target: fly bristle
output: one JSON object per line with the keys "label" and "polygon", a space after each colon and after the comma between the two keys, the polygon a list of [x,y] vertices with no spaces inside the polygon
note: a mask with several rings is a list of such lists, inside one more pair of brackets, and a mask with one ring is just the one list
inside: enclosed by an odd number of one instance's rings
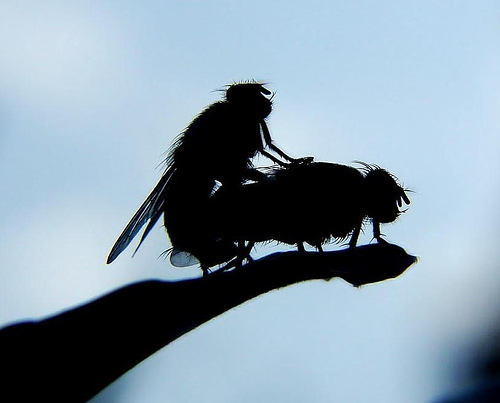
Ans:
{"label": "fly bristle", "polygon": [[163,258],[165,260],[170,256],[173,250],[172,246],[171,248],[168,249],[162,252],[158,257],[158,259]]}
{"label": "fly bristle", "polygon": [[362,166],[362,167],[358,169],[366,175],[371,172],[378,170],[388,172],[386,171],[376,164],[369,164],[362,161],[356,160],[352,163],[358,164]]}
{"label": "fly bristle", "polygon": [[255,84],[263,86],[270,84],[268,82],[264,82],[254,79],[247,79],[245,80],[234,80],[231,84],[225,85],[226,88],[230,88],[228,87],[244,84]]}

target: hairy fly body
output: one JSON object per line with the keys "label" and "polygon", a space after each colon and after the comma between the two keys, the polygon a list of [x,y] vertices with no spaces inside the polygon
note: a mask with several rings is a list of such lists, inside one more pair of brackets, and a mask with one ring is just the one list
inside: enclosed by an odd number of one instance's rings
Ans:
{"label": "hairy fly body", "polygon": [[[350,247],[355,247],[364,223],[368,220],[372,221],[374,237],[380,242],[385,242],[381,237],[380,224],[393,222],[401,213],[402,203],[409,204],[410,200],[393,175],[377,166],[364,165],[361,169],[333,163],[316,162],[307,164],[292,165],[270,171],[265,181],[246,184],[233,188],[220,188],[211,199],[209,216],[214,218],[210,226],[215,237],[236,242],[248,242],[251,248],[255,242],[276,241],[291,244],[297,244],[302,251],[304,242],[322,250],[322,245],[334,241],[339,241],[350,238],[349,243]],[[272,208],[272,215],[267,213]]]}
{"label": "hairy fly body", "polygon": [[[132,218],[112,248],[106,263],[111,263],[127,247],[143,226],[147,224],[140,241],[138,248],[158,220],[163,214],[165,226],[171,240],[172,248],[171,260],[174,265],[182,266],[192,264],[193,259],[199,261],[205,272],[208,267],[227,261],[236,254],[236,245],[232,242],[211,237],[208,230],[206,213],[207,203],[217,183],[225,188],[237,187],[248,179],[258,179],[261,174],[253,168],[251,159],[258,153],[262,153],[277,163],[284,164],[283,160],[296,161],[288,156],[273,144],[265,120],[272,110],[272,93],[261,84],[253,82],[230,85],[226,90],[224,99],[210,105],[192,121],[190,125],[179,135],[170,149],[166,159],[166,169],[161,179]],[[265,146],[275,152],[278,158],[266,151]]]}

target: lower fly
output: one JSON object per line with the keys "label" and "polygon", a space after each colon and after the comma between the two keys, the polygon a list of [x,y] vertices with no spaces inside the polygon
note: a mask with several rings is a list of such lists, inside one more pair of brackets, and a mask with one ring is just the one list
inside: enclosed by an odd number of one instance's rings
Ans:
{"label": "lower fly", "polygon": [[304,242],[321,250],[326,243],[348,241],[350,247],[356,247],[360,233],[365,223],[371,221],[373,228],[373,236],[379,242],[385,242],[380,231],[380,225],[395,221],[402,212],[402,205],[411,203],[404,189],[393,175],[378,166],[365,164],[359,169],[349,166],[323,162],[306,163],[273,169],[266,176],[266,180],[230,188],[221,187],[210,200],[209,215],[212,219],[210,225],[212,236],[242,244],[247,242],[247,256],[254,243],[273,241],[297,245],[299,250],[304,250]]}

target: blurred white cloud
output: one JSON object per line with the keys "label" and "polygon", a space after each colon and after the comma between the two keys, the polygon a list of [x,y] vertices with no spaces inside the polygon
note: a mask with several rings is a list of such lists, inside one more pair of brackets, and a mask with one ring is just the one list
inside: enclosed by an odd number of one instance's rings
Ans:
{"label": "blurred white cloud", "polygon": [[82,108],[95,107],[100,104],[104,105],[111,100],[109,95],[118,93],[120,89],[116,84],[116,76],[129,66],[122,66],[125,60],[118,30],[114,30],[112,20],[106,19],[99,15],[99,11],[82,3],[52,2],[48,3],[32,2],[4,2],[0,7],[0,35],[4,38],[0,42],[0,51],[2,55],[0,69],[3,96],[13,97],[18,106],[50,109],[78,107]]}

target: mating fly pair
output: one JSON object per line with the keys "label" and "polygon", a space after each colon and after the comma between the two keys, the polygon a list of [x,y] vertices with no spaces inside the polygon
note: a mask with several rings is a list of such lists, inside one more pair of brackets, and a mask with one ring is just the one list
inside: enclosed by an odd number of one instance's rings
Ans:
{"label": "mating fly pair", "polygon": [[[292,159],[273,144],[265,120],[272,110],[272,97],[270,92],[259,83],[244,83],[228,86],[224,99],[211,105],[195,118],[174,143],[166,159],[166,169],[161,179],[132,218],[112,248],[107,262],[111,263],[127,247],[143,226],[147,224],[137,249],[162,215],[172,246],[170,258],[173,266],[187,266],[199,262],[204,273],[212,266],[228,263],[225,267],[238,264],[248,257],[251,249],[256,242],[274,241],[297,245],[299,250],[303,250],[306,243],[321,250],[325,243],[350,238],[349,245],[353,248],[366,221],[372,221],[374,238],[379,242],[385,242],[381,237],[380,224],[394,222],[403,211],[402,206],[411,202],[393,175],[378,166],[361,163],[360,169],[338,164],[315,162],[310,158]],[[258,152],[266,156],[280,166],[267,172],[254,169],[251,160]],[[279,207],[269,216],[269,205]],[[265,146],[275,152],[279,158],[266,151]]]}
{"label": "mating fly pair", "polygon": [[[166,158],[166,169],[158,183],[134,215],[117,240],[110,252],[106,263],[112,263],[146,224],[145,229],[139,242],[138,248],[162,215],[172,245],[171,262],[177,266],[184,266],[199,261],[204,273],[212,266],[229,261],[238,254],[238,246],[231,240],[211,235],[209,211],[209,201],[218,184],[225,189],[237,187],[247,180],[258,180],[264,175],[253,168],[252,159],[258,152],[266,156],[276,163],[282,164],[305,161],[291,158],[273,144],[268,128],[265,121],[272,109],[272,93],[260,83],[253,82],[230,85],[227,89],[223,100],[213,103],[200,113],[176,139]],[[265,150],[266,147],[278,155],[277,157]]]}

